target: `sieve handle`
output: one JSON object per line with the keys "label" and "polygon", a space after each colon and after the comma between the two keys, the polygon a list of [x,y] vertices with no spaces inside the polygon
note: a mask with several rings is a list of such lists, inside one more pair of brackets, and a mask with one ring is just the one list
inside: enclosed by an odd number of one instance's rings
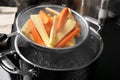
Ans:
{"label": "sieve handle", "polygon": [[5,34],[0,33],[0,42],[5,41],[3,40],[7,39],[7,35]]}
{"label": "sieve handle", "polygon": [[11,73],[16,74],[24,75],[37,76],[36,71],[37,73],[37,71],[33,69],[29,69],[28,71],[23,71],[16,67],[7,56],[8,55],[12,55],[16,53],[16,51],[10,51],[8,52],[0,53],[0,64],[2,68]]}
{"label": "sieve handle", "polygon": [[84,17],[86,21],[90,24],[90,27],[92,27],[98,32],[102,31],[101,30],[101,27],[96,19],[95,19],[91,17],[86,17],[88,16]]}
{"label": "sieve handle", "polygon": [[18,34],[18,32],[16,31],[9,34],[6,34],[0,33],[0,42],[4,41],[5,40],[8,38]]}

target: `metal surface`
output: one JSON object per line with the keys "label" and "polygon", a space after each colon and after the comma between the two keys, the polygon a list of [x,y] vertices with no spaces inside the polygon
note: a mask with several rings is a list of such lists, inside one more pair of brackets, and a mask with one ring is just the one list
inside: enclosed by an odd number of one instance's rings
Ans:
{"label": "metal surface", "polygon": [[7,36],[8,38],[19,34],[16,30],[15,32],[13,32],[9,34],[7,34]]}
{"label": "metal surface", "polygon": [[4,57],[11,54],[13,54],[17,51],[8,51],[6,52],[0,53],[0,58]]}
{"label": "metal surface", "polygon": [[8,38],[10,38],[10,37],[20,34],[16,31],[14,32],[13,32],[9,34],[4,34],[0,33],[0,42],[2,42]]}
{"label": "metal surface", "polygon": [[14,62],[10,62],[12,61],[6,56],[8,55],[12,55],[16,53],[16,51],[7,51],[9,52],[1,53],[0,54],[0,66],[7,71],[11,73],[16,74],[25,75],[36,76],[36,70],[32,69],[27,70],[29,71],[24,71],[20,69],[17,67],[15,67],[17,66],[12,63]]}
{"label": "metal surface", "polygon": [[[93,27],[99,33],[100,30],[101,30],[101,26],[99,25],[98,21],[95,19],[91,17],[87,17],[86,15],[84,18],[85,18],[85,20],[89,23],[92,24],[92,26],[89,27]],[[97,27],[97,29],[95,28],[94,27]],[[93,25],[95,25],[93,26]]]}

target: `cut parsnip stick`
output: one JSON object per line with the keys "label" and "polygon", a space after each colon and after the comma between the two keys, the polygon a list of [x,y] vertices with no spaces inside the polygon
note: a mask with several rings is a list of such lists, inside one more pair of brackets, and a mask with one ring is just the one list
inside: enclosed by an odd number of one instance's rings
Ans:
{"label": "cut parsnip stick", "polygon": [[21,30],[23,34],[31,40],[34,41],[34,39],[31,33],[30,32],[29,22],[31,20],[29,19],[22,28]]}
{"label": "cut parsnip stick", "polygon": [[50,47],[52,45],[49,45],[49,38],[44,26],[42,22],[40,17],[38,16],[40,15],[31,15],[31,19],[32,19],[34,23],[36,28],[41,36],[42,39],[47,47]]}
{"label": "cut parsnip stick", "polygon": [[34,39],[31,33],[28,33],[28,35],[26,35],[30,40],[34,41]]}
{"label": "cut parsnip stick", "polygon": [[21,30],[23,34],[28,35],[26,34],[30,33],[30,30],[28,22],[29,24],[29,19],[24,25]]}
{"label": "cut parsnip stick", "polygon": [[58,32],[56,38],[57,36],[57,40],[56,44],[64,38],[75,26],[76,25],[76,21],[72,20],[73,19],[68,19],[65,25],[66,26],[64,26],[62,31]]}
{"label": "cut parsnip stick", "polygon": [[47,11],[53,14],[57,15],[61,14],[60,13],[52,9],[47,7],[46,9],[45,7],[46,11]]}
{"label": "cut parsnip stick", "polygon": [[75,38],[72,38],[69,42],[65,44],[65,48],[66,47],[74,46],[75,44]]}
{"label": "cut parsnip stick", "polygon": [[51,30],[49,43],[51,45],[54,47],[56,40],[56,32],[55,28],[57,24],[58,20],[57,16],[54,16],[53,20],[53,24]]}
{"label": "cut parsnip stick", "polygon": [[69,9],[68,19],[69,18],[75,20],[75,19],[71,11],[71,9]]}

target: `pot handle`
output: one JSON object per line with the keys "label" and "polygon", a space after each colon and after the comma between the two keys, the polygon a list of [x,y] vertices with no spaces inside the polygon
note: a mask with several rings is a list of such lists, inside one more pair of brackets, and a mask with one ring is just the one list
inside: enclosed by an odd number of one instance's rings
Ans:
{"label": "pot handle", "polygon": [[0,33],[0,42],[1,42],[12,36],[17,35],[19,33],[16,31],[9,34],[6,34]]}
{"label": "pot handle", "polygon": [[90,27],[92,27],[98,32],[102,31],[101,30],[101,27],[96,19],[93,19],[95,18],[84,16],[86,17],[84,17],[86,21],[90,24]]}
{"label": "pot handle", "polygon": [[37,71],[34,69],[30,69],[27,71],[26,72],[21,70],[14,65],[7,56],[7,55],[11,55],[16,54],[16,51],[10,51],[8,52],[0,53],[0,63],[1,67],[5,69],[7,71],[14,74],[27,75],[33,76],[37,76]]}

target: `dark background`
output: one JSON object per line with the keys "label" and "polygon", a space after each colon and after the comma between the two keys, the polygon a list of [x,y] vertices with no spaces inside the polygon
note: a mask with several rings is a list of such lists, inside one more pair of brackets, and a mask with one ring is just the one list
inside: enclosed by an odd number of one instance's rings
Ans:
{"label": "dark background", "polygon": [[104,48],[102,53],[98,61],[98,65],[94,75],[94,80],[120,80],[120,27],[117,23],[116,18],[115,20],[113,19],[108,19],[103,27],[103,29],[101,33],[102,39],[103,37],[104,44]]}

